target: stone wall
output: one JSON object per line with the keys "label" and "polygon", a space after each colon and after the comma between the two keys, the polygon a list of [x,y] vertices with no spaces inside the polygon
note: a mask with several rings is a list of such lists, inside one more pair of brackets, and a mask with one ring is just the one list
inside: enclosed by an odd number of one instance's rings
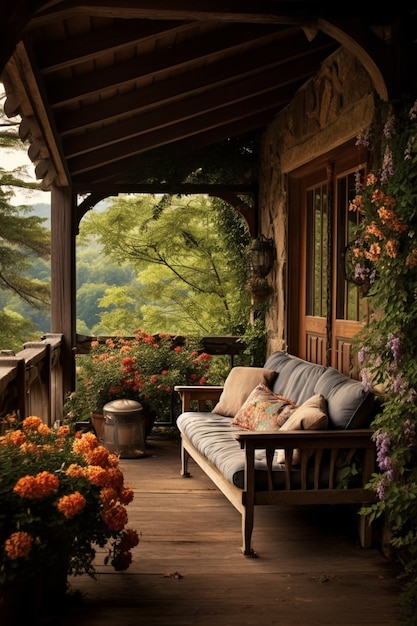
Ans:
{"label": "stone wall", "polygon": [[266,131],[262,141],[259,182],[260,190],[259,200],[261,233],[274,239],[277,256],[275,266],[268,278],[273,288],[267,320],[268,336],[268,352],[287,348],[286,329],[287,235],[287,215],[288,173],[352,139],[371,123],[374,109],[374,88],[370,76],[356,58],[343,47],[325,61],[319,73],[299,90],[290,105],[280,113]]}

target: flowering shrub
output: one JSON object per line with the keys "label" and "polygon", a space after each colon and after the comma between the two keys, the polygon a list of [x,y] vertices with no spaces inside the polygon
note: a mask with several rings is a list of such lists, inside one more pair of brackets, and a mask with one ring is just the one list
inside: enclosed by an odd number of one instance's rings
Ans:
{"label": "flowering shrub", "polygon": [[94,560],[97,547],[107,548],[106,560],[117,570],[127,570],[132,558],[131,550],[139,543],[138,532],[126,527],[128,519],[126,507],[133,499],[133,491],[125,485],[118,458],[107,451],[91,432],[73,437],[68,426],[62,426],[55,430],[50,429],[39,417],[31,416],[19,423],[13,416],[8,416],[6,432],[0,439],[0,585],[26,581],[45,569],[52,569],[65,549],[68,557],[68,573],[76,575],[85,573],[95,576]]}
{"label": "flowering shrub", "polygon": [[[105,403],[122,398],[132,399],[141,403],[145,410],[152,413],[159,421],[167,421],[170,416],[172,392],[176,384],[207,384],[211,358],[208,354],[198,352],[198,340],[174,338],[168,334],[150,335],[142,331],[137,331],[133,339],[125,338],[107,339],[104,344],[93,340],[89,355],[80,355],[77,360],[78,377],[77,390],[66,402],[65,412],[76,419],[80,419],[80,414],[101,411]],[[179,401],[175,395],[173,400]]]}
{"label": "flowering shrub", "polygon": [[417,315],[417,102],[403,110],[388,105],[381,134],[374,128],[374,140],[381,146],[380,169],[367,175],[365,187],[359,189],[350,209],[360,212],[361,220],[352,250],[352,262],[363,269],[371,283],[369,303],[372,311],[369,321],[357,338],[357,355],[364,387],[373,388],[381,394],[382,408],[373,423],[378,469],[369,486],[377,492],[377,503],[363,511],[373,518],[382,516],[391,534],[391,543],[404,563],[404,592],[402,598],[406,623],[416,624],[417,604]]}

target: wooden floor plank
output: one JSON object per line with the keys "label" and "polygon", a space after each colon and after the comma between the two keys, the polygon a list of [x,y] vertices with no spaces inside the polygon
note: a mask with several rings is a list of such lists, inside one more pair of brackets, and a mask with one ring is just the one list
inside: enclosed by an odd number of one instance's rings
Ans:
{"label": "wooden floor plank", "polygon": [[312,626],[394,626],[398,624],[398,587],[394,564],[384,558],[378,549],[365,550],[359,547],[352,511],[336,507],[260,507],[256,510],[253,542],[259,558],[246,558],[240,553],[241,540],[240,515],[196,465],[191,464],[192,478],[180,478],[179,448],[177,440],[157,437],[149,440],[148,456],[140,459],[122,459],[121,464],[127,481],[135,490],[135,500],[129,507],[129,524],[141,532],[141,542],[134,552],[134,562],[127,572],[116,573],[108,566],[100,565],[101,554],[97,557],[99,577],[96,582],[84,576],[70,579],[71,591],[83,594],[80,603],[73,596],[59,626],[213,626],[307,625]]}

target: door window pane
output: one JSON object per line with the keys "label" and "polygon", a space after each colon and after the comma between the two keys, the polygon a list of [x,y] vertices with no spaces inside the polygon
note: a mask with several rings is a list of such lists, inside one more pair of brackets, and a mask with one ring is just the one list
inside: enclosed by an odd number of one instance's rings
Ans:
{"label": "door window pane", "polygon": [[345,280],[344,270],[343,266],[344,262],[344,253],[348,245],[354,241],[354,232],[360,220],[360,213],[355,211],[349,211],[349,204],[354,199],[357,194],[357,182],[358,178],[363,180],[364,174],[364,169],[357,172],[352,172],[346,175],[339,177],[337,183],[337,214],[338,218],[337,229],[337,247],[336,251],[338,260],[337,283],[336,310],[336,318],[354,321],[361,321],[363,317],[362,297],[360,291],[356,285]]}
{"label": "door window pane", "polygon": [[307,277],[306,314],[319,317],[326,317],[328,304],[328,199],[328,193],[327,184],[323,184],[307,191]]}

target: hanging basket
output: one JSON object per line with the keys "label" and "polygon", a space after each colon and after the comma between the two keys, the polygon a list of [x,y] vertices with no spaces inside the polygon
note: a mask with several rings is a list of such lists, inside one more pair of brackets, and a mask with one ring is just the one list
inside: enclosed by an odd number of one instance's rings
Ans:
{"label": "hanging basket", "polygon": [[363,256],[355,262],[356,258],[353,253],[353,249],[358,247],[356,241],[350,241],[345,247],[341,255],[340,266],[341,271],[345,280],[350,283],[356,285],[359,289],[362,295],[367,295],[372,285],[375,281],[377,276],[374,264],[370,260]]}
{"label": "hanging basket", "polygon": [[248,283],[247,288],[252,297],[254,301],[264,302],[270,297],[271,293],[271,289],[266,278],[262,277],[252,277]]}

